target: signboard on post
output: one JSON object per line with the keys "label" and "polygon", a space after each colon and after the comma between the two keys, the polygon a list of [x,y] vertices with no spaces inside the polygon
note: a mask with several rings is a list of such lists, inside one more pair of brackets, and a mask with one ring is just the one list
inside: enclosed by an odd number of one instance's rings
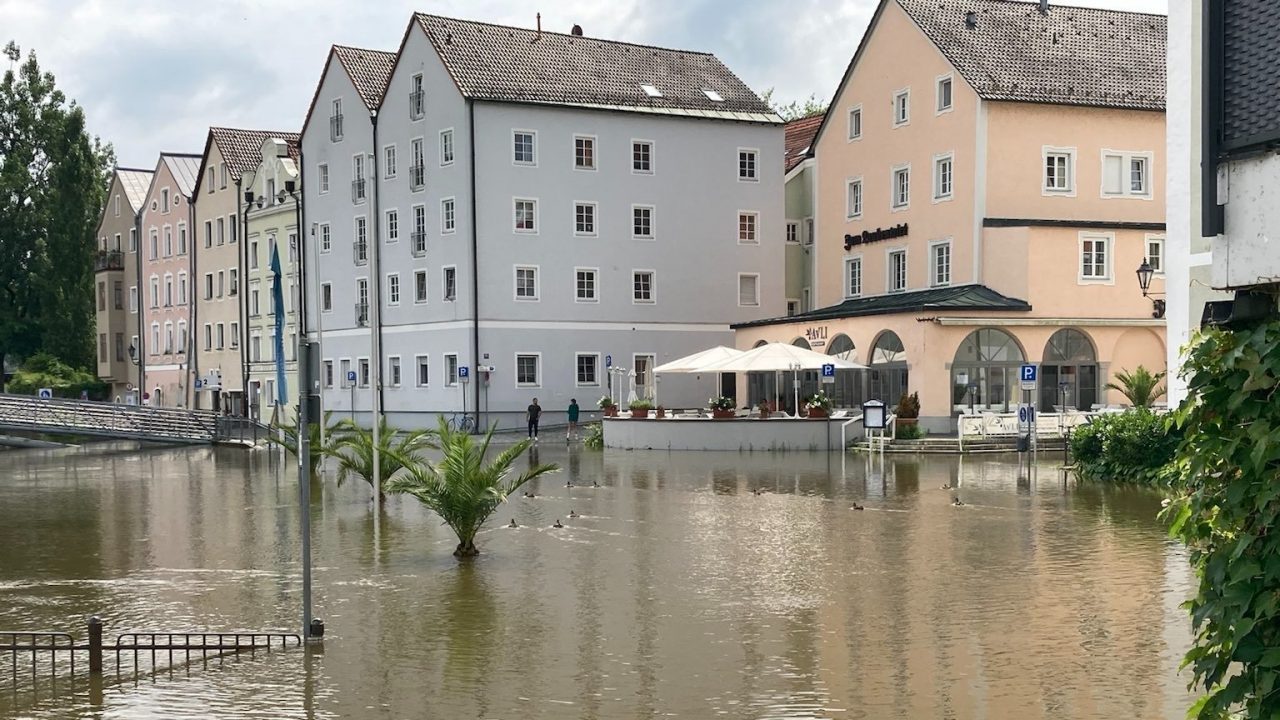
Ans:
{"label": "signboard on post", "polygon": [[606,368],[612,368],[612,358],[611,354],[606,354],[605,359],[605,364]]}
{"label": "signboard on post", "polygon": [[1025,364],[1020,366],[1020,373],[1021,389],[1024,391],[1035,391],[1037,386],[1038,372],[1038,366],[1033,364]]}
{"label": "signboard on post", "polygon": [[834,384],[835,380],[835,368],[834,364],[823,364],[821,371],[821,382],[824,384]]}
{"label": "signboard on post", "polygon": [[469,367],[465,366],[458,366],[458,377],[460,382],[465,384],[465,383],[469,382]]}
{"label": "signboard on post", "polygon": [[357,376],[356,371],[348,371],[347,374],[346,379],[348,383],[355,383]]}
{"label": "signboard on post", "polygon": [[39,388],[38,391],[38,397],[41,399],[53,399],[53,392],[51,388]]}
{"label": "signboard on post", "polygon": [[1019,433],[1025,435],[1031,433],[1035,420],[1035,406],[1029,403],[1021,403],[1018,408],[1018,427]]}

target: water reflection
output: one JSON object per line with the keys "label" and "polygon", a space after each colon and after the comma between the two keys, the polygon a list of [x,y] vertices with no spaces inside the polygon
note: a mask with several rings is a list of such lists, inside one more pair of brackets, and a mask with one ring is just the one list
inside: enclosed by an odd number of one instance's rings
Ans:
{"label": "water reflection", "polygon": [[[246,660],[135,685],[108,684],[96,710],[86,690],[52,699],[7,691],[10,679],[0,662],[0,713],[42,718],[105,717],[334,718],[338,717],[623,718],[659,716],[751,718],[1181,718],[1188,699],[1176,667],[1189,638],[1179,604],[1190,588],[1184,557],[1153,520],[1160,499],[1142,491],[1063,487],[1049,465],[1022,483],[1013,464],[997,458],[861,458],[803,454],[603,453],[546,443],[527,462],[558,462],[564,470],[528,485],[537,498],[511,498],[477,539],[483,555],[465,564],[452,558],[453,535],[410,498],[390,498],[376,524],[365,485],[324,479],[312,491],[317,612],[330,627],[323,651]],[[293,628],[298,622],[297,472],[271,452],[200,449],[151,450],[97,448],[81,451],[0,454],[0,628],[80,628],[87,613],[102,614],[111,633],[137,629]]]}

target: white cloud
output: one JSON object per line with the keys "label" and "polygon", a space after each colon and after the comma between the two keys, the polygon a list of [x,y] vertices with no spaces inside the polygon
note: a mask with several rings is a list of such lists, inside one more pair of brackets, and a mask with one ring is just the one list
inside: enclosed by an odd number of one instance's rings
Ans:
{"label": "white cloud", "polygon": [[[0,43],[14,38],[25,50],[35,49],[45,70],[55,73],[61,90],[86,108],[91,131],[115,144],[121,165],[150,167],[160,150],[200,152],[209,125],[293,131],[300,127],[331,43],[395,50],[414,10],[532,28],[536,8],[518,0],[383,0],[359,4],[344,0],[176,0],[0,0]],[[811,95],[829,100],[874,10],[876,0],[614,0],[543,0],[543,29],[565,31],[577,22],[592,36],[713,52],[756,91],[775,88],[775,99],[784,103]],[[1071,0],[1073,4],[1164,13],[1168,0]]]}

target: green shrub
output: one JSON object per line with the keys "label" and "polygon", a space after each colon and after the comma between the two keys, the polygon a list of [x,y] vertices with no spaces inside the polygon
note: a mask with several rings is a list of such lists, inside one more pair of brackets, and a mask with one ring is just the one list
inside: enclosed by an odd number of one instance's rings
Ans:
{"label": "green shrub", "polygon": [[922,438],[926,433],[920,428],[918,424],[912,424],[910,425],[901,425],[896,427],[895,432],[895,439],[900,440],[916,440]]}
{"label": "green shrub", "polygon": [[586,432],[583,441],[584,446],[590,449],[600,450],[604,448],[603,427],[603,423],[591,423],[586,426]]}
{"label": "green shrub", "polygon": [[919,418],[920,404],[918,393],[903,393],[895,409],[895,415],[900,418],[908,419]]}
{"label": "green shrub", "polygon": [[36,395],[41,388],[51,388],[55,397],[79,399],[82,391],[87,392],[90,399],[97,400],[106,400],[109,391],[108,386],[97,378],[93,373],[73,368],[49,354],[41,353],[29,358],[14,374],[6,386],[7,392],[15,394]]}
{"label": "green shrub", "polygon": [[1174,474],[1169,470],[1182,435],[1171,426],[1168,417],[1143,409],[1136,409],[1121,413],[1096,416],[1091,422],[1076,429],[1071,436],[1071,452],[1081,478],[1097,481],[1168,486]]}

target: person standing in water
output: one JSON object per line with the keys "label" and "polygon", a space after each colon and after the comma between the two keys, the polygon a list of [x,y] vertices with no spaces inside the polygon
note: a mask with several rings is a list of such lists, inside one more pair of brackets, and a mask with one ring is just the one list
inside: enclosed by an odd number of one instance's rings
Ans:
{"label": "person standing in water", "polygon": [[535,397],[527,409],[528,437],[536,442],[538,437],[538,427],[541,411],[537,398]]}
{"label": "person standing in water", "polygon": [[575,398],[572,398],[567,410],[568,426],[566,437],[566,441],[573,439],[577,436],[577,426],[580,413],[580,409]]}

